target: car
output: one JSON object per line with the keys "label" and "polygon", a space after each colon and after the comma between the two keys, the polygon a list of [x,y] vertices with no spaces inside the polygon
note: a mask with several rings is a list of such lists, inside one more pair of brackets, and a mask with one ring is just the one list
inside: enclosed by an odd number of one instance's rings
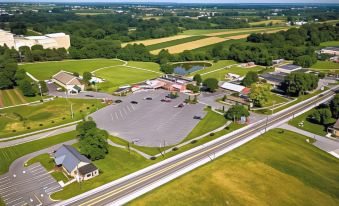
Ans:
{"label": "car", "polygon": [[194,116],[193,119],[201,120],[201,117],[199,116]]}
{"label": "car", "polygon": [[166,100],[164,99],[159,100],[162,102],[166,102]]}
{"label": "car", "polygon": [[152,97],[145,97],[147,98],[143,98],[146,100],[152,100]]}
{"label": "car", "polygon": [[115,100],[115,103],[121,103],[123,101],[121,100]]}
{"label": "car", "polygon": [[132,101],[129,103],[134,104],[138,104],[138,102],[136,101]]}
{"label": "car", "polygon": [[180,104],[175,107],[181,108],[185,106],[183,105],[185,104],[181,103]]}
{"label": "car", "polygon": [[88,95],[84,95],[87,97],[95,97],[92,95],[86,94]]}
{"label": "car", "polygon": [[165,103],[166,101],[167,103],[172,101],[169,99],[165,99]]}

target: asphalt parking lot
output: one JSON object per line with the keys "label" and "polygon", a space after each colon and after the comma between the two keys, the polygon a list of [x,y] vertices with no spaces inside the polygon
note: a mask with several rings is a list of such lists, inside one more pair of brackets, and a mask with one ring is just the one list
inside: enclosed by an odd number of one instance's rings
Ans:
{"label": "asphalt parking lot", "polygon": [[8,174],[0,177],[0,195],[5,204],[9,206],[38,205],[47,205],[52,203],[48,196],[52,193],[62,189],[60,185],[56,181],[46,170],[40,163],[36,163],[18,171],[14,174]]}
{"label": "asphalt parking lot", "polygon": [[[170,92],[163,90],[157,90],[155,91],[146,91],[134,93],[122,99],[123,102],[106,107],[90,115],[97,124],[99,128],[106,130],[112,135],[122,138],[128,141],[143,146],[156,147],[163,146],[165,143],[166,146],[178,143],[187,136],[200,120],[194,119],[192,118],[195,116],[205,117],[206,113],[204,110],[205,105],[202,104],[186,105],[182,108],[175,107],[186,99],[186,95],[182,94],[179,97],[168,102],[160,102]],[[137,101],[139,104],[131,104],[130,101]],[[152,100],[146,100],[144,99],[151,96]]]}

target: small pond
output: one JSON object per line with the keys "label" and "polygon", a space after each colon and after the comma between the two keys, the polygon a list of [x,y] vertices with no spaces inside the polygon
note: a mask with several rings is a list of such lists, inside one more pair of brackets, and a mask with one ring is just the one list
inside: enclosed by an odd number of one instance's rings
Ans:
{"label": "small pond", "polygon": [[205,68],[208,67],[212,66],[212,64],[207,62],[189,62],[185,63],[176,63],[172,64],[173,68],[174,68],[174,72],[175,74],[186,75],[191,73]]}

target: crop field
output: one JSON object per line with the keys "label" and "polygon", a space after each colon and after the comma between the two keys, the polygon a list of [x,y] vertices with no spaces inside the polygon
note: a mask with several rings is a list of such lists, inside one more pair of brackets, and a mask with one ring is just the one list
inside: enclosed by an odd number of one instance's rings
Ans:
{"label": "crop field", "polygon": [[192,52],[204,52],[211,51],[214,47],[218,45],[222,45],[225,49],[228,49],[232,44],[237,43],[246,42],[246,39],[238,39],[236,40],[230,40],[222,42],[215,44],[210,45],[198,48],[192,50]]}
{"label": "crop field", "polygon": [[320,61],[318,60],[315,64],[311,66],[311,68],[316,70],[323,71],[321,70],[325,71],[334,70],[339,70],[339,63],[337,63],[330,61]]}
{"label": "crop field", "polygon": [[[99,77],[105,79],[105,82],[98,84],[98,89],[102,91],[108,92],[112,92],[118,88],[119,86],[128,85],[136,83],[160,76],[163,74],[159,70],[159,65],[154,63],[146,62],[134,62],[125,66],[117,66],[100,70],[95,72],[94,74]],[[133,68],[127,67],[133,65],[138,68]]]}
{"label": "crop field", "polygon": [[202,39],[207,38],[206,36],[190,36],[192,37],[188,37],[171,41],[163,42],[164,43],[154,44],[146,47],[150,50],[150,51],[164,48],[181,44],[188,42],[194,41]]}
{"label": "crop field", "polygon": [[253,25],[259,25],[263,24],[267,25],[271,23],[274,24],[280,24],[285,23],[285,21],[280,19],[274,19],[272,20],[266,20],[255,22],[251,22],[248,24]]}
{"label": "crop field", "polygon": [[321,205],[334,206],[339,204],[339,176],[337,172],[339,169],[339,160],[327,153],[320,150],[306,141],[306,137],[300,135],[295,133],[280,129],[274,129],[260,136],[246,144],[160,187],[130,202],[126,205],[138,206],[169,205],[192,205],[196,206],[209,205],[275,205],[275,206],[292,205],[308,206],[311,205]]}
{"label": "crop field", "polygon": [[153,45],[153,44],[157,44],[161,43],[185,38],[190,37],[189,35],[174,35],[176,36],[164,37],[165,38],[151,39],[146,40],[131,42],[123,43],[122,46],[123,47],[129,44],[142,44],[146,46]]}
{"label": "crop field", "polygon": [[18,88],[13,88],[15,89],[0,90],[0,107],[4,107],[18,105],[28,103],[26,102],[36,101],[40,99],[40,96],[31,97],[27,97],[23,96],[21,92]]}
{"label": "crop field", "polygon": [[[185,50],[190,50],[205,46],[222,42],[226,41],[226,39],[217,37],[208,37],[210,38],[206,38],[198,40],[185,43],[176,45],[174,46],[164,48],[162,49],[167,49],[169,52],[174,54],[183,52]],[[157,54],[159,53],[161,49],[160,49],[150,52],[153,54]]]}
{"label": "crop field", "polygon": [[54,62],[46,62],[30,63],[19,65],[19,68],[23,68],[27,72],[31,74],[36,78],[40,80],[45,80],[49,79],[55,74],[61,70],[63,70],[71,72],[77,72],[81,75],[85,72],[91,72],[97,69],[104,67],[119,65],[121,65],[124,63],[122,61],[114,59],[92,59],[86,60],[88,59],[84,60],[69,60]]}
{"label": "crop field", "polygon": [[[67,99],[59,98],[48,102],[42,103],[26,106],[18,106],[14,108],[9,108],[0,110],[0,138],[5,137],[18,135],[24,133],[31,132],[71,122],[78,120],[104,106],[99,100],[68,99]],[[71,104],[72,106],[74,115],[73,120],[71,114]]]}

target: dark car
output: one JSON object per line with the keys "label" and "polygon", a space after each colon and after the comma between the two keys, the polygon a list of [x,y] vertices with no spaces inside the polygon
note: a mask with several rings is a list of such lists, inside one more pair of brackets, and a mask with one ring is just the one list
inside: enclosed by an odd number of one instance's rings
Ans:
{"label": "dark car", "polygon": [[88,95],[84,95],[87,97],[95,97],[92,95],[86,94]]}
{"label": "dark car", "polygon": [[152,97],[148,97],[146,98],[144,99],[146,100],[152,100]]}
{"label": "dark car", "polygon": [[138,104],[138,102],[136,101],[132,101],[129,103],[134,104]]}
{"label": "dark car", "polygon": [[193,119],[196,119],[201,120],[201,117],[199,116],[194,116]]}
{"label": "dark car", "polygon": [[184,107],[184,103],[183,105],[182,103],[177,106],[180,108]]}
{"label": "dark car", "polygon": [[115,100],[115,103],[121,103],[123,101],[121,100]]}
{"label": "dark car", "polygon": [[164,99],[159,100],[162,102],[166,102],[166,100]]}

